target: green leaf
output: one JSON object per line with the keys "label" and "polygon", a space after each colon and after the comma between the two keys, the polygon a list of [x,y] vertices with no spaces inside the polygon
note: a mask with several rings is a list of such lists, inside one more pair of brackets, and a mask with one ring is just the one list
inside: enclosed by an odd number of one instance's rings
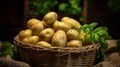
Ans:
{"label": "green leaf", "polygon": [[111,38],[107,31],[105,30],[100,30],[95,33],[97,34],[101,37],[104,37],[105,40],[106,38],[106,40]]}
{"label": "green leaf", "polygon": [[68,3],[75,5],[79,5],[81,2],[81,0],[69,0]]}
{"label": "green leaf", "polygon": [[100,30],[97,32],[95,33],[98,34],[100,36],[102,36],[107,35],[107,31],[105,30]]}
{"label": "green leaf", "polygon": [[106,30],[107,32],[108,28],[106,27],[98,27],[94,29],[94,31],[95,33],[101,30]]}
{"label": "green leaf", "polygon": [[95,28],[98,24],[97,22],[91,22],[93,23],[89,24],[89,26],[91,30]]}
{"label": "green leaf", "polygon": [[108,44],[104,38],[105,37],[100,37],[99,43],[101,44],[101,48],[103,49],[107,49],[108,48]]}
{"label": "green leaf", "polygon": [[6,48],[5,50],[0,53],[2,53],[2,57],[3,56],[11,55],[9,56],[13,57],[13,49],[10,47]]}
{"label": "green leaf", "polygon": [[100,52],[99,50],[101,57],[100,55],[101,60],[104,60],[105,58],[105,49],[100,48]]}
{"label": "green leaf", "polygon": [[66,11],[69,5],[65,3],[62,3],[58,6],[60,11]]}
{"label": "green leaf", "polygon": [[1,56],[5,56],[10,55],[13,59],[16,54],[14,53],[17,53],[17,48],[11,43],[8,41],[4,41],[6,42],[3,42],[1,49]]}
{"label": "green leaf", "polygon": [[107,44],[106,40],[102,37],[101,36],[99,42],[101,46],[100,47],[101,55],[102,53],[101,58],[105,59],[104,58],[105,56],[105,52],[108,47],[108,42]]}
{"label": "green leaf", "polygon": [[85,33],[86,31],[86,29],[89,28],[88,24],[83,24],[85,25],[82,25],[80,29],[82,29]]}
{"label": "green leaf", "polygon": [[95,39],[94,37],[95,42],[99,43],[97,42],[99,42],[99,37],[100,39],[99,35],[95,34]]}

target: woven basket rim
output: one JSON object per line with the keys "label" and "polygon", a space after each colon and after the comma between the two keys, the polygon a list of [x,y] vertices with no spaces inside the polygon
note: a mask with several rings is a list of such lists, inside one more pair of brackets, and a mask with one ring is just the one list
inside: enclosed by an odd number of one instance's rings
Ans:
{"label": "woven basket rim", "polygon": [[31,44],[25,43],[24,44],[21,40],[20,42],[18,35],[14,37],[14,41],[13,41],[15,46],[24,48],[33,49],[38,51],[39,50],[48,50],[55,51],[59,51],[63,50],[61,51],[74,52],[81,52],[94,50],[99,49],[100,45],[99,43],[95,43],[90,45],[84,46],[82,48],[78,48],[66,47],[43,47]]}

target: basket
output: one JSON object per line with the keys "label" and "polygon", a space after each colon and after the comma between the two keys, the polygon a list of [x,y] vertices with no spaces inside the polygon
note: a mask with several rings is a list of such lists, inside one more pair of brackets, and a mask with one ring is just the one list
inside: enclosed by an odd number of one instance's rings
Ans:
{"label": "basket", "polygon": [[38,46],[27,44],[24,43],[20,41],[18,37],[16,36],[14,39],[15,46],[17,47],[22,61],[23,61],[31,65],[31,67],[91,67],[93,66],[97,51],[99,48],[99,44],[94,44],[86,46],[84,46],[81,48],[75,48],[63,47],[65,48],[61,47],[56,47],[46,48]]}

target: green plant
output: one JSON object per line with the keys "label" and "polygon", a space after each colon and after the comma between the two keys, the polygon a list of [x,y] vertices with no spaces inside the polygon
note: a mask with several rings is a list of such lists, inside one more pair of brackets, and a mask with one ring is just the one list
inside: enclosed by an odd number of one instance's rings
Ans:
{"label": "green plant", "polygon": [[82,12],[82,8],[81,3],[82,5],[82,0],[68,0],[64,1],[54,0],[30,0],[30,10],[31,10],[40,14],[44,14],[43,15],[47,13],[47,12],[54,11],[58,12],[67,13],[73,15],[73,17],[80,15],[82,16],[77,20],[82,21],[83,21]]}
{"label": "green plant", "polygon": [[99,24],[97,22],[93,22],[89,24],[85,24],[81,26],[80,31],[80,39],[83,43],[84,45],[88,44],[87,45],[89,44],[98,43],[100,44],[100,48],[101,58],[103,61],[105,54],[105,50],[107,49],[108,45],[109,44],[105,41],[112,38],[107,31],[109,29],[107,27],[97,26]]}
{"label": "green plant", "polygon": [[59,11],[66,12],[70,13],[74,15],[77,15],[82,12],[82,7],[80,6],[81,2],[81,0],[68,0],[68,2],[63,2],[58,5],[59,9]]}
{"label": "green plant", "polygon": [[45,14],[50,11],[54,10],[55,6],[59,3],[58,2],[57,0],[30,0],[29,5],[30,3],[30,10],[37,12],[40,14]]}
{"label": "green plant", "polygon": [[7,41],[3,42],[3,43],[1,47],[1,52],[0,56],[3,57],[7,56],[7,55],[11,56],[12,59],[18,59],[17,49],[11,42]]}
{"label": "green plant", "polygon": [[[82,1],[83,0],[68,0],[67,2],[63,2],[58,5],[59,10],[58,8],[58,10],[62,12],[72,14],[74,16],[82,15],[82,5],[81,7]],[[83,17],[81,16],[79,19],[79,21],[83,21]]]}

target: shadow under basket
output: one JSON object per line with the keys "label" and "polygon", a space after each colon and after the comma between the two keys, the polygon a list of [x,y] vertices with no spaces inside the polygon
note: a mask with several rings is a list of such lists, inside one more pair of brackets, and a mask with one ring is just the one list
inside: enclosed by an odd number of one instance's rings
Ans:
{"label": "shadow under basket", "polygon": [[86,46],[81,47],[83,48],[78,48],[62,47],[54,47],[46,48],[34,45],[26,44],[20,41],[18,37],[17,35],[14,39],[15,46],[18,48],[19,55],[20,53],[21,60],[31,65],[31,67],[92,67],[94,63],[97,51],[98,50],[100,45],[98,44],[94,44]]}

